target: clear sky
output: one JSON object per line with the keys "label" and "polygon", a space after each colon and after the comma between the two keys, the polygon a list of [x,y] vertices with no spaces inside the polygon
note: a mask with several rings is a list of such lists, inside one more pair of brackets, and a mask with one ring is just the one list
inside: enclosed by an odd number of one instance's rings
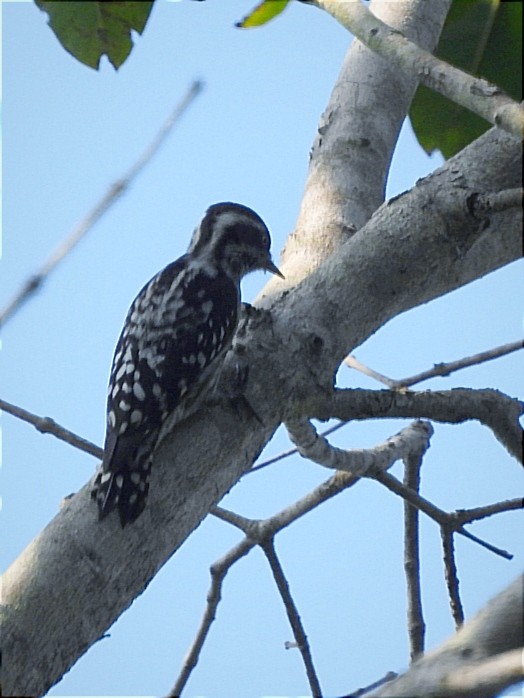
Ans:
{"label": "clear sky", "polygon": [[[117,73],[105,61],[97,73],[66,54],[46,24],[46,16],[31,2],[3,2],[3,152],[4,200],[0,306],[34,273],[113,182],[133,164],[195,77],[203,80],[207,87],[142,175],[3,331],[1,397],[37,414],[47,416],[98,444],[103,443],[106,386],[113,349],[128,307],[138,290],[154,273],[184,252],[193,228],[209,204],[226,199],[248,204],[261,214],[272,232],[275,262],[296,218],[307,171],[309,149],[351,37],[319,10],[296,3],[267,27],[243,32],[232,27],[256,1],[158,2],[129,59]],[[308,635],[325,695],[345,694],[407,665],[408,659],[402,550],[402,507],[400,501],[374,482],[363,482],[296,523],[277,538],[277,546]],[[111,637],[94,645],[49,695],[163,695],[171,688],[203,612],[211,564],[240,539],[237,530],[209,516],[111,630]],[[292,634],[263,554],[256,550],[234,568],[227,579],[218,616],[186,694],[222,698],[307,695],[308,687],[298,651],[283,649]],[[355,351],[359,360],[396,379],[519,338],[522,333],[522,263],[517,263],[444,298],[396,318]],[[62,498],[80,488],[92,475],[97,464],[94,458],[3,414],[2,569],[12,561],[57,512]],[[437,425],[422,471],[423,494],[444,509],[469,508],[520,495],[521,470],[486,429],[471,423],[460,426]],[[522,567],[522,518],[518,512],[475,524],[473,532],[516,554],[510,563],[465,540],[456,541],[463,600],[468,617],[516,576]],[[242,479],[221,504],[248,517],[269,517],[331,475],[329,471],[295,457]],[[428,647],[434,646],[453,631],[444,584],[439,530],[432,522],[422,519],[423,583]],[[522,357],[513,355],[422,386],[426,388],[495,387],[511,395],[523,395]],[[405,125],[393,164],[387,196],[402,192],[441,163],[440,156],[426,157]],[[390,420],[347,425],[332,441],[347,448],[375,445],[409,422]],[[380,387],[361,375],[342,368],[339,385]],[[252,300],[265,283],[259,273],[244,283],[244,300]],[[274,455],[291,446],[280,430],[264,455]]]}

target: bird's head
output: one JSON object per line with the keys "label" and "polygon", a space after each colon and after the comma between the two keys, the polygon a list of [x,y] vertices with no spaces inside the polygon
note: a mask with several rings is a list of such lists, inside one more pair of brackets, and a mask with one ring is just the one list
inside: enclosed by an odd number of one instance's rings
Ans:
{"label": "bird's head", "polygon": [[273,262],[270,253],[270,234],[265,224],[258,214],[246,206],[229,202],[223,202],[210,206],[193,235],[188,252],[203,259],[208,259],[222,268],[236,283],[245,275],[256,270],[265,270],[284,278],[282,274]]}

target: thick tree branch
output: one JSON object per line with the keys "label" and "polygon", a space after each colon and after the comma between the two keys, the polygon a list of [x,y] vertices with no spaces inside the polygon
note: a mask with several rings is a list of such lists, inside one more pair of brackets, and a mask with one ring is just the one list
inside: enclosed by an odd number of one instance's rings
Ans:
{"label": "thick tree branch", "polygon": [[353,476],[362,476],[370,471],[373,473],[386,470],[399,460],[405,460],[414,452],[425,452],[433,432],[432,426],[427,422],[415,422],[381,444],[372,448],[364,449],[342,449],[332,446],[323,436],[319,435],[311,423],[307,420],[286,421],[286,426],[290,439],[297,447],[298,452],[304,457],[326,467],[349,472]]}
{"label": "thick tree branch", "polygon": [[310,4],[314,4],[328,12],[350,32],[357,37],[367,46],[410,75],[417,77],[421,83],[520,139],[523,133],[523,112],[519,104],[508,96],[498,87],[483,79],[476,78],[437,58],[405,37],[398,30],[388,26],[375,17],[360,0],[341,2],[337,0],[309,0]]}
{"label": "thick tree branch", "polygon": [[[310,167],[295,231],[287,241],[282,257],[287,279],[293,283],[306,277],[308,273],[366,223],[383,201],[390,161],[400,129],[418,85],[417,77],[398,70],[359,41],[353,40],[327,106],[321,118],[311,153]],[[430,52],[435,48],[452,0],[434,0],[430,3],[413,0],[373,0],[371,5],[376,15]]]}
{"label": "thick tree branch", "polygon": [[483,661],[467,663],[451,672],[445,677],[445,689],[456,698],[478,698],[498,696],[501,691],[519,682],[524,678],[523,659],[523,650],[520,648],[504,652]]}
{"label": "thick tree branch", "polygon": [[515,683],[524,677],[524,669],[522,665],[523,611],[523,576],[519,578],[494,598],[475,616],[463,625],[457,633],[439,647],[415,662],[406,673],[372,693],[368,698],[397,698],[401,696],[416,696],[420,698],[433,698],[437,696],[460,696],[466,698],[485,698],[498,695],[501,690]]}
{"label": "thick tree branch", "polygon": [[524,410],[524,404],[493,389],[478,390],[457,388],[447,391],[401,392],[384,390],[380,391],[362,390],[335,390],[332,396],[319,396],[311,403],[310,416],[322,419],[337,418],[346,421],[376,417],[392,417],[423,418],[455,424],[470,420],[476,420],[491,429],[496,437],[516,459],[522,460],[522,430],[518,421]]}

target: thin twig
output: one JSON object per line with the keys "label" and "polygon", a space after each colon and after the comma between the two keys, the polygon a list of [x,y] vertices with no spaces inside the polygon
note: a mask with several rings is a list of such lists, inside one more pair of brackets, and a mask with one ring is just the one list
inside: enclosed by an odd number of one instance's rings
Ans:
{"label": "thin twig", "polygon": [[[291,456],[299,453],[298,448],[292,448],[282,452],[271,458],[261,462],[250,469],[246,474],[247,475],[262,469]],[[347,422],[341,421],[336,421],[338,422],[334,425],[321,432],[320,435],[325,437],[338,430],[347,424]]]}
{"label": "thin twig", "polygon": [[363,374],[374,379],[378,382],[392,389],[396,387],[399,382],[386,376],[365,365],[352,354],[350,354],[344,359],[343,363],[348,367],[358,371]]}
{"label": "thin twig", "polygon": [[182,668],[176,682],[170,692],[168,698],[179,698],[193,670],[197,664],[203,645],[208,635],[211,625],[215,619],[218,606],[221,599],[222,586],[226,575],[233,564],[243,557],[255,546],[255,542],[249,541],[247,537],[211,566],[211,585],[207,597],[206,608],[196,636],[184,660]]}
{"label": "thin twig", "polygon": [[464,529],[462,525],[454,525],[453,515],[443,511],[411,489],[405,486],[387,471],[396,460],[404,459],[414,452],[422,453],[428,448],[433,429],[430,423],[418,420],[381,444],[370,449],[357,449],[343,450],[330,445],[328,441],[319,435],[310,421],[302,417],[286,421],[286,427],[291,438],[298,448],[301,455],[325,467],[332,468],[346,472],[357,481],[363,475],[375,479],[434,520],[442,526],[450,526],[461,535],[477,543],[494,553],[511,560],[513,556],[508,552],[489,543]]}
{"label": "thin twig", "polygon": [[516,499],[506,500],[489,505],[463,510],[458,510],[449,515],[453,518],[455,527],[461,524],[468,523],[500,513],[520,509],[524,509],[524,498],[514,498]]}
{"label": "thin twig", "polygon": [[504,558],[509,560],[513,559],[514,555],[505,550],[489,543],[483,539],[473,534],[467,530],[461,527],[461,528],[456,529],[457,533],[465,537],[497,555]]}
{"label": "thin twig", "polygon": [[524,340],[517,340],[471,356],[458,360],[445,363],[437,363],[433,367],[422,372],[399,380],[393,379],[375,371],[361,362],[354,356],[350,355],[344,359],[344,363],[349,367],[371,377],[392,389],[399,389],[406,388],[421,382],[438,376],[445,377],[456,371],[475,365],[483,363],[503,356],[518,350],[524,348]]}
{"label": "thin twig", "polygon": [[[252,520],[220,507],[213,507],[210,513],[224,521],[242,530],[245,534],[245,538],[211,566],[210,570],[212,579],[208,594],[206,607],[196,636],[184,660],[182,668],[168,698],[176,698],[180,695],[197,663],[203,646],[215,618],[225,577],[233,564],[251,551],[257,544],[263,548],[276,532],[281,530],[315,506],[339,492],[341,488],[336,484],[330,482],[336,478],[331,478],[322,486],[318,487],[306,497],[267,520],[263,521]],[[309,678],[316,676],[308,649],[309,660],[304,659]],[[304,645],[300,632],[296,637],[299,644]],[[264,551],[273,569],[274,560]],[[285,605],[289,616],[291,606]],[[307,637],[302,629],[303,638]],[[299,624],[300,619],[295,609]],[[279,585],[279,592],[283,593]]]}
{"label": "thin twig", "polygon": [[459,592],[459,582],[454,551],[454,534],[452,530],[443,526],[441,530],[445,570],[445,576],[451,611],[455,624],[456,630],[464,623],[464,613]]}
{"label": "thin twig", "polygon": [[260,544],[263,550],[269,563],[278,589],[285,607],[294,636],[303,659],[313,698],[321,698],[322,694],[318,678],[313,663],[309,644],[297,609],[292,597],[287,580],[275,550],[273,537]]}
{"label": "thin twig", "polygon": [[465,529],[461,525],[457,527],[453,526],[453,515],[442,510],[418,494],[407,488],[388,472],[377,471],[369,475],[380,482],[390,490],[408,501],[432,519],[442,526],[452,526],[457,533],[469,539],[496,554],[509,560],[513,558],[512,554],[505,550],[497,547],[476,536]]}
{"label": "thin twig", "polygon": [[[208,596],[206,609],[196,637],[186,657],[179,677],[169,697],[178,696],[188,680],[192,670],[196,665],[203,645],[216,614],[224,578],[230,566],[257,545],[273,538],[275,534],[318,506],[356,483],[361,479],[346,472],[338,471],[330,478],[319,485],[314,490],[268,519],[261,521],[252,520],[220,507],[214,507],[210,512],[222,520],[235,526],[244,532],[246,537],[226,555],[211,567],[212,583]],[[454,521],[456,514],[449,514],[439,509],[392,477],[397,486],[388,483],[391,489],[442,525],[454,529],[462,523]],[[507,502],[502,510],[508,510],[515,507],[512,502]],[[511,557],[508,553],[494,549],[494,551],[506,557]],[[461,530],[461,534],[474,539],[476,538]],[[376,472],[374,474],[375,479],[381,479]],[[494,548],[483,542],[486,547]],[[471,510],[474,514],[478,510]]]}
{"label": "thin twig", "polygon": [[[424,652],[424,646],[425,626],[423,614],[420,572],[419,519],[418,509],[405,500],[404,505],[404,564],[407,586],[408,597],[407,610],[408,630],[410,642],[410,657],[412,662]],[[410,489],[418,494],[420,486],[420,475],[423,453],[415,453],[405,459],[404,486]]]}
{"label": "thin twig", "polygon": [[132,167],[119,179],[112,183],[101,199],[80,223],[76,225],[68,236],[53,252],[38,271],[34,274],[23,284],[21,288],[0,312],[0,326],[4,325],[7,320],[44,284],[50,274],[56,267],[75,247],[101,217],[129,187],[134,179],[149,162],[162,145],[170,131],[203,88],[203,83],[199,81],[194,81],[150,144]]}
{"label": "thin twig", "polygon": [[211,514],[220,519],[238,528],[247,534],[249,529],[252,524],[252,520],[237,514],[236,513],[218,506],[214,506],[210,511]]}
{"label": "thin twig", "polygon": [[40,417],[6,401],[0,399],[0,409],[24,421],[33,425],[39,432],[52,434],[59,439],[97,458],[102,459],[103,455],[103,450],[91,442],[59,425],[52,419],[48,417]]}
{"label": "thin twig", "polygon": [[367,686],[358,689],[343,697],[344,698],[361,698],[371,691],[397,678],[398,674],[390,670],[384,677],[375,681],[371,684]]}

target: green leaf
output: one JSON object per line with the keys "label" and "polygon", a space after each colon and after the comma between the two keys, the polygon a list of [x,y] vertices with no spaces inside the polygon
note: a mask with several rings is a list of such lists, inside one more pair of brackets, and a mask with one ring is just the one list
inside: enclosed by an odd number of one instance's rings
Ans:
{"label": "green leaf", "polygon": [[99,68],[101,56],[106,55],[115,69],[119,68],[130,54],[133,44],[130,31],[143,32],[153,4],[153,0],[141,2],[133,1],[62,1],[34,0],[38,7],[49,15],[49,25],[64,48],[81,62],[95,69]]}
{"label": "green leaf", "polygon": [[[522,100],[522,3],[497,0],[454,0],[436,52],[437,56],[471,74],[482,77],[497,85],[517,101]],[[410,110],[410,118],[420,144],[429,153],[438,149],[448,159],[492,126],[485,120],[421,85],[416,94]]]}
{"label": "green leaf", "polygon": [[242,20],[234,25],[240,28],[250,28],[260,26],[266,23],[281,13],[285,8],[290,0],[263,0]]}

